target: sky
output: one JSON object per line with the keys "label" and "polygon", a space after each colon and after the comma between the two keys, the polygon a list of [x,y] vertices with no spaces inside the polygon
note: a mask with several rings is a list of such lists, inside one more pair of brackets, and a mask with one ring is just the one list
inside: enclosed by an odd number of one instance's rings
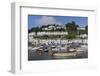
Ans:
{"label": "sky", "polygon": [[81,27],[83,27],[87,25],[88,25],[88,17],[84,17],[74,16],[52,16],[38,15],[28,15],[28,26],[30,30],[32,27],[38,27],[39,25],[39,27],[43,25],[52,24],[57,24],[64,25],[70,22],[75,21],[75,23]]}

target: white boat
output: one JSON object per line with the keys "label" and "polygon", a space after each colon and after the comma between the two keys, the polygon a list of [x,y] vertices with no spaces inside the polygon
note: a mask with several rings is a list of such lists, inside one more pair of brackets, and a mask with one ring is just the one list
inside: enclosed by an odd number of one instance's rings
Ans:
{"label": "white boat", "polygon": [[77,50],[73,48],[72,48],[68,50],[70,51],[68,52],[73,52]]}
{"label": "white boat", "polygon": [[54,53],[53,56],[65,57],[66,55],[66,57],[71,56],[76,56],[76,53]]}

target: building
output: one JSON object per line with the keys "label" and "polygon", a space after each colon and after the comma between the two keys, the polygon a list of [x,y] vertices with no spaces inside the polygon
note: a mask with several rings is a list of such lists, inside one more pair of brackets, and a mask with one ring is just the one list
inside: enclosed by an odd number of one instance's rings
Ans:
{"label": "building", "polygon": [[55,30],[59,29],[63,29],[67,28],[61,25],[49,24],[51,25],[44,25],[41,27],[43,31],[44,30]]}
{"label": "building", "polygon": [[85,27],[78,27],[77,30],[85,30]]}

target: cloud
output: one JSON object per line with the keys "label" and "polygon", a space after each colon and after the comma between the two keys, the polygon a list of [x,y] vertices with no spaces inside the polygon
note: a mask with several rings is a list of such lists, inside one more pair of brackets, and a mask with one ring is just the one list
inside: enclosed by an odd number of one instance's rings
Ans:
{"label": "cloud", "polygon": [[61,26],[62,23],[58,21],[53,17],[47,16],[42,16],[41,18],[37,20],[37,22],[39,25],[43,25],[54,24],[60,24]]}

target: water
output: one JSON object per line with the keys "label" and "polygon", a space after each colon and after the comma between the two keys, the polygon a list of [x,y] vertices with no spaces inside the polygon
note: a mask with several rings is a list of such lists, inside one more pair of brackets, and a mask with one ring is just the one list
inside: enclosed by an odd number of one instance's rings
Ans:
{"label": "water", "polygon": [[86,51],[77,52],[76,56],[68,56],[70,57],[66,56],[68,57],[62,56],[63,57],[50,56],[49,57],[48,52],[43,52],[42,55],[38,55],[35,51],[29,50],[28,51],[28,59],[29,61],[36,60],[49,60],[62,59],[75,59],[84,58],[88,58],[88,52]]}

